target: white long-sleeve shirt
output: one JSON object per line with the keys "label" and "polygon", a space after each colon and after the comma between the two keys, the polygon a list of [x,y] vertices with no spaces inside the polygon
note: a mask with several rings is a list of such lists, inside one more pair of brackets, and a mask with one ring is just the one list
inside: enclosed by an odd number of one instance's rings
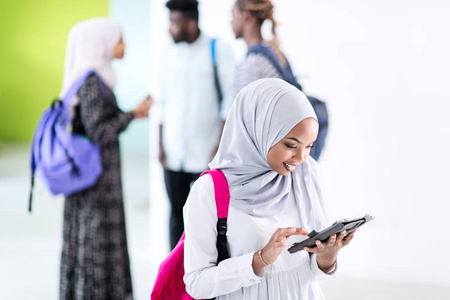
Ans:
{"label": "white long-sleeve shirt", "polygon": [[232,103],[232,90],[235,71],[236,67],[232,50],[223,40],[217,39],[216,44],[216,57],[219,79],[223,98],[220,107],[214,77],[211,50],[211,39],[201,33],[197,40],[190,44],[183,42],[173,45],[168,49],[163,65],[162,76],[161,97],[157,100],[160,110],[160,123],[163,127],[163,144],[166,154],[167,163],[170,170],[199,173],[205,170],[211,158],[211,154],[217,145],[220,136],[221,122],[225,120]]}
{"label": "white long-sleeve shirt", "polygon": [[[193,186],[184,208],[185,232],[186,237],[184,246],[185,260],[184,264],[185,270],[184,279],[188,293],[196,299],[205,299],[215,297],[221,300],[254,300],[269,299],[298,300],[320,300],[325,299],[316,278],[319,274],[324,274],[318,267],[315,255],[311,255],[305,251],[301,251],[291,254],[285,249],[273,264],[272,279],[269,265],[256,276],[253,271],[252,262],[254,253],[266,245],[274,231],[280,227],[300,227],[300,222],[297,212],[296,203],[291,193],[285,208],[278,214],[270,218],[262,218],[251,216],[236,210],[230,205],[229,210],[227,235],[230,258],[223,261],[216,266],[217,258],[217,251],[216,247],[217,233],[216,227],[217,219],[213,182],[211,176],[202,176]],[[287,245],[301,240],[305,237],[292,236]]]}

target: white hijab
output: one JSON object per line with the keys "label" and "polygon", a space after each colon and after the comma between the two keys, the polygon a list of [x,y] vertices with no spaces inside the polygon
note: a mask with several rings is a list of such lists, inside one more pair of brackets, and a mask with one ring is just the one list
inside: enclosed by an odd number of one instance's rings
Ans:
{"label": "white hijab", "polygon": [[280,79],[268,78],[255,81],[242,89],[234,101],[224,128],[219,148],[214,160],[208,165],[212,169],[221,169],[224,173],[230,186],[230,205],[239,210],[253,216],[264,217],[273,216],[283,209],[290,193],[294,193],[302,228],[318,230],[324,229],[327,224],[322,200],[322,196],[318,183],[316,162],[309,157],[289,175],[283,176],[272,170],[267,160],[268,150],[286,136],[294,126],[304,119],[309,118],[317,119],[312,107],[304,94],[295,87]]}
{"label": "white hijab", "polygon": [[106,84],[111,89],[116,85],[116,78],[111,65],[111,61],[113,58],[113,49],[121,39],[121,31],[119,25],[112,21],[106,18],[94,18],[80,22],[73,26],[69,33],[66,52],[64,71],[63,87],[60,93],[60,100],[64,97],[69,88],[84,74],[89,70],[94,70]]}

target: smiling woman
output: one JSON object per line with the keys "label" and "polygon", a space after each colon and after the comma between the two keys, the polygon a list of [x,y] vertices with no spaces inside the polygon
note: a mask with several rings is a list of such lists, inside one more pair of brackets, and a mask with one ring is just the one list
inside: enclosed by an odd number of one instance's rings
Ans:
{"label": "smiling woman", "polygon": [[317,163],[308,155],[318,133],[318,124],[316,115],[306,96],[295,87],[280,79],[268,78],[255,81],[241,90],[234,102],[226,122],[217,154],[209,165],[210,169],[220,169],[226,177],[230,192],[227,238],[230,257],[217,264],[218,253],[216,247],[217,232],[216,228],[217,218],[212,180],[208,177],[201,177],[194,185],[184,208],[185,232],[184,257],[186,289],[191,296],[199,299],[216,297],[221,300],[292,299],[314,300],[325,299],[317,280],[317,276],[335,273],[337,265],[337,255],[341,248],[349,244],[355,234],[345,235],[345,231],[332,235],[326,243],[317,242],[316,247],[290,254],[285,249],[288,242],[297,241],[311,230],[323,230],[328,224],[318,176]]}
{"label": "smiling woman", "polygon": [[287,175],[295,170],[296,167],[305,161],[308,157],[318,134],[318,122],[312,118],[307,118],[298,123],[284,138],[272,147],[270,149],[268,153],[267,158],[270,167],[280,175]]}

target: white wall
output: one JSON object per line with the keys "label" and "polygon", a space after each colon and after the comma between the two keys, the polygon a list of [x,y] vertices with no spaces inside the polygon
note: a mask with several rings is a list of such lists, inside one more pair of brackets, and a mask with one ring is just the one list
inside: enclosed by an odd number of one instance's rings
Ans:
{"label": "white wall", "polygon": [[[450,44],[448,36],[450,4],[444,0],[351,1],[315,0],[274,0],[276,17],[279,23],[279,34],[284,51],[307,92],[327,101],[331,120],[329,135],[321,162],[323,182],[329,204],[331,220],[371,213],[376,219],[359,231],[353,243],[340,253],[340,276],[450,285],[450,263],[446,256],[450,249],[450,240],[446,234],[449,194],[447,184],[450,161],[447,155],[450,149],[450,130],[446,121],[450,106],[450,97],[447,90],[450,80]],[[204,32],[233,41],[230,22],[233,1],[202,0],[200,5],[201,25]],[[156,65],[168,40],[167,25],[167,11],[164,6],[165,1],[155,0],[151,2],[152,41],[151,54],[152,66]],[[237,58],[245,54],[242,41],[234,44]],[[159,72],[157,68],[151,70],[151,90],[158,88],[154,84]]]}
{"label": "white wall", "polygon": [[[115,60],[113,64],[117,77],[117,84],[115,91],[118,103],[121,109],[125,111],[131,111],[150,91],[149,86],[150,70],[152,67],[150,63],[150,42],[151,38],[150,31],[150,4],[149,0],[135,0],[131,1],[109,0],[109,16],[121,25],[124,42],[126,43],[125,56],[122,60]],[[122,149],[128,151],[147,152],[149,142],[148,120],[138,120],[132,122],[124,133],[120,137]]]}
{"label": "white wall", "polygon": [[448,156],[450,131],[446,121],[450,106],[450,98],[447,88],[450,77],[447,71],[450,66],[448,55],[450,47],[446,32],[450,25],[448,18],[450,4],[446,1],[286,1],[277,1],[277,16],[281,23],[280,33],[283,46],[296,71],[309,75],[302,82],[310,93],[324,98],[329,104],[331,115],[330,134],[326,151],[321,162],[325,188],[330,204],[330,214],[333,219],[370,213],[377,218],[360,231],[352,246],[342,252],[341,273],[350,276],[357,274],[379,279],[450,284],[450,262],[445,258],[450,249],[450,240],[445,234],[449,195],[445,183],[446,171],[450,166]]}

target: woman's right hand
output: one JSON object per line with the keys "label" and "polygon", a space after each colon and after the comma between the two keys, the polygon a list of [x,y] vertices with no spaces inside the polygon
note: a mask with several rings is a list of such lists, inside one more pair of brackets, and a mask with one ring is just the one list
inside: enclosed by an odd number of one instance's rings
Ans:
{"label": "woman's right hand", "polygon": [[[285,248],[290,236],[297,235],[308,236],[308,233],[305,229],[293,227],[289,227],[287,228],[278,228],[272,235],[269,241],[263,249],[261,249],[261,256],[260,258],[258,252],[255,253],[253,261],[253,269],[255,274],[265,267],[264,263],[268,265],[273,264],[281,253]],[[263,263],[261,260],[262,257]]]}
{"label": "woman's right hand", "polygon": [[153,104],[154,100],[153,99],[149,94],[141,103],[139,103],[133,111],[134,116],[136,119],[140,119],[148,117],[148,112],[150,108]]}

